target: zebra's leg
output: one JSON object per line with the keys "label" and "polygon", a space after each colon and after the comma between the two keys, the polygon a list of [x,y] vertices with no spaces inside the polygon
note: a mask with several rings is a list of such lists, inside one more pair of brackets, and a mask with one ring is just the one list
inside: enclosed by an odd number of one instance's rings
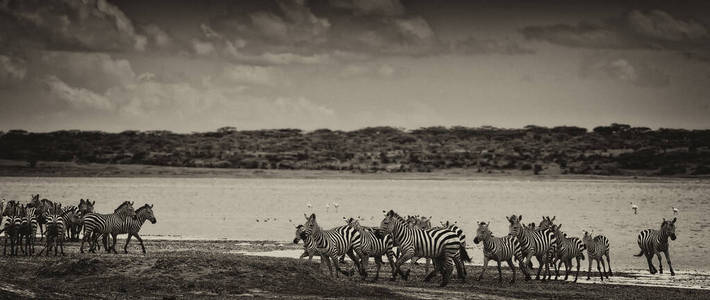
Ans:
{"label": "zebra's leg", "polygon": [[450,278],[453,271],[454,261],[453,255],[447,255],[447,253],[442,253],[442,256],[439,258],[441,267],[440,268],[442,275],[442,280],[440,284],[440,287],[445,287],[448,283]]}
{"label": "zebra's leg", "polygon": [[592,265],[593,259],[591,255],[589,255],[588,263],[589,267],[588,269],[587,280],[590,280],[590,277]]}
{"label": "zebra's leg", "polygon": [[[364,252],[358,250],[356,256],[356,254],[352,248],[345,254],[347,254],[349,258],[353,261],[354,265],[353,264],[354,269],[357,269],[359,273],[363,276],[367,277],[366,270],[367,269],[362,268],[360,260],[358,257],[362,258],[363,257],[367,255],[363,253]],[[343,257],[345,256],[344,254]],[[350,276],[352,275],[347,275]]]}
{"label": "zebra's leg", "polygon": [[432,260],[430,258],[426,258],[425,261],[425,272],[428,272],[430,265],[431,263],[432,265]]}
{"label": "zebra's leg", "polygon": [[607,263],[608,269],[608,274],[607,279],[608,277],[609,276],[613,276],[611,267],[609,253],[607,252],[605,256],[606,256]]}
{"label": "zebra's leg", "polygon": [[394,251],[388,250],[387,252],[387,256],[388,262],[390,265],[391,269],[393,273],[396,272]]}
{"label": "zebra's leg", "polygon": [[502,283],[502,277],[501,262],[500,260],[496,260],[497,264],[498,274],[499,272],[499,277],[498,282],[501,283]]}
{"label": "zebra's leg", "polygon": [[659,251],[660,252],[656,252],[656,254],[659,264],[658,270],[660,274],[663,274],[662,260],[661,256],[661,252]]}
{"label": "zebra's leg", "polygon": [[[130,233],[128,233],[128,238],[127,236],[126,242],[124,246],[124,254],[127,254],[128,253],[127,248],[129,243],[132,236],[132,234]],[[303,256],[302,254],[301,259]]]}
{"label": "zebra's leg", "polygon": [[669,250],[667,250],[663,252],[666,258],[667,263],[672,277],[673,275],[674,277],[675,273],[673,269],[669,255]]}
{"label": "zebra's leg", "polygon": [[488,257],[484,257],[483,262],[483,267],[481,272],[477,280],[480,281],[483,277],[486,271],[488,265],[489,259]]}
{"label": "zebra's leg", "polygon": [[87,232],[85,231],[81,241],[80,252],[80,253],[84,253],[84,244],[87,239],[87,237],[91,234],[87,235]]}
{"label": "zebra's leg", "polygon": [[[361,269],[360,273],[363,280],[365,280],[367,276],[367,271],[366,273],[367,267],[367,266],[369,263],[369,256],[365,254],[364,253],[360,260],[360,265]],[[375,261],[377,261],[377,259],[375,256]]]}
{"label": "zebra's leg", "polygon": [[[540,280],[540,276],[541,272],[542,271],[544,267],[543,260],[541,256],[535,256],[538,262],[539,262],[539,266],[536,277],[536,280]],[[544,279],[544,273],[543,275],[543,281]]]}
{"label": "zebra's leg", "polygon": [[[576,257],[577,267],[577,269],[574,281],[576,284],[580,270],[580,264],[581,262],[579,257]],[[570,271],[571,269],[571,260],[570,262]]]}
{"label": "zebra's leg", "polygon": [[[561,266],[564,262],[565,265],[565,268],[567,268],[566,262],[565,262],[561,259],[560,259],[556,262],[558,263],[553,262],[553,266],[555,267],[555,271],[556,275],[555,276],[555,280],[559,279],[558,278],[559,270]],[[565,279],[566,281],[566,278]]]}
{"label": "zebra's leg", "polygon": [[116,249],[115,251],[115,247],[117,240],[117,235],[119,234],[112,234],[114,233],[111,234],[113,241],[111,248],[111,251],[115,254],[117,254]]}
{"label": "zebra's leg", "polygon": [[373,282],[376,282],[379,278],[379,274],[381,267],[382,263],[383,265],[382,256],[380,255],[374,257],[376,264],[376,272]]}
{"label": "zebra's leg", "polygon": [[[299,258],[299,259],[303,259],[304,257],[309,256],[309,254],[307,250],[304,250],[304,251]],[[130,233],[128,238],[130,239],[131,236]]]}
{"label": "zebra's leg", "polygon": [[600,260],[602,259],[598,259],[596,260],[597,264],[597,269],[600,276],[602,282],[604,279],[604,277],[600,267]]}
{"label": "zebra's leg", "polygon": [[327,264],[330,275],[332,278],[333,274],[332,265],[331,266],[330,256],[326,255],[327,254],[322,254],[321,257],[322,262],[324,259],[326,264]]}
{"label": "zebra's leg", "polygon": [[441,263],[436,259],[435,258],[432,262],[433,266],[433,270],[431,272],[427,272],[427,274],[425,277],[424,282],[428,282],[429,281],[435,276],[437,272],[442,272],[441,269]]}
{"label": "zebra's leg", "polygon": [[454,261],[457,272],[457,277],[463,281],[461,282],[465,282],[465,266],[463,265],[463,261],[459,258],[461,257],[454,257]]}
{"label": "zebra's leg", "polygon": [[142,238],[136,233],[134,234],[133,234],[139,242],[142,249],[143,254],[146,254],[146,252]]}
{"label": "zebra's leg", "polygon": [[510,268],[511,268],[513,275],[512,273],[512,278],[509,283],[512,284],[515,282],[516,278],[516,271],[514,266],[513,259],[511,258],[507,260],[507,263]]}
{"label": "zebra's leg", "polygon": [[653,255],[654,254],[646,252],[648,253],[645,253],[649,267],[649,271],[651,274],[655,274],[657,271],[654,265],[653,266],[652,257]]}
{"label": "zebra's leg", "polygon": [[414,250],[411,250],[407,251],[402,251],[401,256],[397,259],[395,264],[395,268],[392,273],[392,277],[391,279],[392,281],[396,280],[396,275],[399,273],[402,278],[402,279],[407,280],[410,272],[410,270],[405,271],[404,273],[401,269],[401,265],[408,260],[412,258],[414,254]]}

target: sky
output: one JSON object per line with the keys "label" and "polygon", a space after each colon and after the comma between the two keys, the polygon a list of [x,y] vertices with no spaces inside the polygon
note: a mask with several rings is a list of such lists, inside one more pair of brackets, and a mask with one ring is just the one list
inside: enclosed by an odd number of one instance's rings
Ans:
{"label": "sky", "polygon": [[637,126],[698,129],[710,129],[710,1],[522,1],[290,0],[210,1],[0,0],[0,130],[20,129],[42,131],[73,129],[119,132],[125,130],[170,130],[176,132],[210,131],[228,125],[241,130],[281,128],[352,130],[369,126],[392,126],[410,129],[428,126],[453,126],[519,128],[528,125],[593,127],[617,122]]}

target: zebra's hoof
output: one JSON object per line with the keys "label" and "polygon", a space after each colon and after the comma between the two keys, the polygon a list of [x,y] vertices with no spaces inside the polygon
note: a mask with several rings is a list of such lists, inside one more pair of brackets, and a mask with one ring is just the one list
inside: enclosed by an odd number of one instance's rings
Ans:
{"label": "zebra's hoof", "polygon": [[671,276],[675,276],[675,272],[672,271],[671,274]]}

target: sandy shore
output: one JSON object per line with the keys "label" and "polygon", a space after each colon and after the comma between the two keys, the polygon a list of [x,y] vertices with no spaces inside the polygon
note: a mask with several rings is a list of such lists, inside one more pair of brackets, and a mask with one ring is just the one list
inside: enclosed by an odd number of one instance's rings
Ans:
{"label": "sandy shore", "polygon": [[[145,298],[239,298],[246,297],[269,298],[326,298],[330,297],[432,299],[447,298],[470,299],[545,298],[583,298],[587,299],[710,298],[710,291],[695,289],[561,282],[518,281],[514,284],[498,283],[495,268],[490,268],[482,281],[473,280],[482,268],[478,266],[467,266],[469,277],[465,283],[455,280],[446,288],[438,288],[438,278],[429,283],[422,282],[424,274],[423,266],[405,266],[414,268],[409,281],[389,281],[388,267],[384,265],[378,282],[364,281],[357,277],[342,277],[335,279],[318,270],[320,264],[297,259],[246,255],[237,253],[300,249],[300,245],[276,242],[202,241],[177,241],[151,240],[146,242],[148,254],[140,254],[137,243],[131,245],[129,254],[78,254],[78,243],[69,243],[65,249],[66,257],[2,257],[3,262],[0,266],[0,298],[98,298],[102,299]],[[620,273],[616,276],[632,278],[632,274]],[[369,273],[374,275],[374,264],[371,260]],[[511,272],[504,271],[504,279],[510,278]],[[587,275],[582,271],[580,278]]]}

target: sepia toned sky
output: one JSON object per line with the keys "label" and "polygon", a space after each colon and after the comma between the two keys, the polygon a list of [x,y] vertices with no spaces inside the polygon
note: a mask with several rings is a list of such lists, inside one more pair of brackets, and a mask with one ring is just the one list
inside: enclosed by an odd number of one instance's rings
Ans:
{"label": "sepia toned sky", "polygon": [[350,130],[367,126],[390,125],[409,129],[437,125],[520,127],[530,124],[545,126],[574,125],[588,128],[613,122],[656,128],[710,128],[710,1],[472,1],[318,0],[190,1],[2,0],[0,4],[0,130],[21,129],[40,131],[71,129],[118,131],[164,129],[179,132],[205,131],[231,125],[239,129],[290,128],[312,129],[325,128]]}

